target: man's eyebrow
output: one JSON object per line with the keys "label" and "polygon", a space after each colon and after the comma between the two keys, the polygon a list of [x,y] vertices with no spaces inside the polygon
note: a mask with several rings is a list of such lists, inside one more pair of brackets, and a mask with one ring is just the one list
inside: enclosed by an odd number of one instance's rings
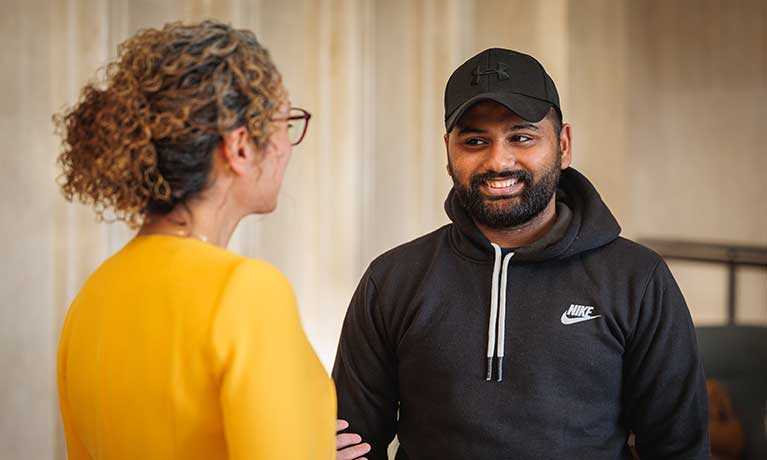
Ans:
{"label": "man's eyebrow", "polygon": [[541,129],[538,126],[530,123],[526,123],[524,124],[518,124],[513,126],[508,130],[511,131],[515,131],[527,129],[537,130]]}
{"label": "man's eyebrow", "polygon": [[[468,126],[464,126],[459,128],[458,135],[471,134],[483,134],[487,132],[486,130],[476,127]],[[538,131],[541,129],[536,125],[531,123],[515,124],[507,129],[510,132],[528,129]]]}
{"label": "man's eyebrow", "polygon": [[486,133],[486,130],[474,127],[466,126],[464,127],[460,127],[459,132],[458,130],[458,135],[468,134],[472,133],[473,134],[481,134]]}

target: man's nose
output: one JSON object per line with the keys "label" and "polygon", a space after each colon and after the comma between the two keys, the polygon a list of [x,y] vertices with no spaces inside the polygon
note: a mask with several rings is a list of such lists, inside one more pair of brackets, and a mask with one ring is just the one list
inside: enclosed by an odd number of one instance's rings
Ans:
{"label": "man's nose", "polygon": [[507,142],[499,141],[492,144],[485,166],[488,170],[499,171],[515,170],[517,160],[515,151]]}

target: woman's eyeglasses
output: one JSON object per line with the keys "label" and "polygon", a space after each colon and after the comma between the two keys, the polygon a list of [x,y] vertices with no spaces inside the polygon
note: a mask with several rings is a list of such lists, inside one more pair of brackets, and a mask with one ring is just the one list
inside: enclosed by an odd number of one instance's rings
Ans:
{"label": "woman's eyeglasses", "polygon": [[283,118],[274,118],[273,121],[288,121],[288,134],[291,145],[298,145],[303,139],[306,133],[311,114],[303,109],[294,107],[289,110],[288,116]]}

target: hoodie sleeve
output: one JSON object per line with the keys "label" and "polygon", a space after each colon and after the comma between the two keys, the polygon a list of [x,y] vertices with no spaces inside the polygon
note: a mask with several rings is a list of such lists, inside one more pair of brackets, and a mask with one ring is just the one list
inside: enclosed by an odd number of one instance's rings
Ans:
{"label": "hoodie sleeve", "polygon": [[363,440],[371,445],[372,451],[365,456],[371,460],[386,460],[388,447],[396,432],[397,414],[399,398],[397,382],[396,357],[381,311],[381,307],[377,290],[369,271],[362,278],[349,306],[343,326],[333,371],[338,396],[338,417],[348,421],[350,425],[348,431],[359,434]]}
{"label": "hoodie sleeve", "polygon": [[624,393],[626,412],[630,429],[636,433],[636,445],[641,460],[710,459],[708,429],[708,402],[704,374],[698,353],[695,330],[685,301],[667,265],[661,260],[657,265],[645,289],[639,310],[635,330],[628,344],[624,364]]}

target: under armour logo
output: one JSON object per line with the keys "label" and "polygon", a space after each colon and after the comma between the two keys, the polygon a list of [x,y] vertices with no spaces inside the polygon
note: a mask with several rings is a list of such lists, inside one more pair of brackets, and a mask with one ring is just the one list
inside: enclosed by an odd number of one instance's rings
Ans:
{"label": "under armour logo", "polygon": [[509,66],[503,63],[498,62],[495,69],[483,69],[478,65],[472,72],[473,77],[471,81],[471,85],[475,86],[479,84],[479,80],[481,76],[487,76],[492,74],[496,74],[499,80],[506,80],[510,78],[508,72]]}

